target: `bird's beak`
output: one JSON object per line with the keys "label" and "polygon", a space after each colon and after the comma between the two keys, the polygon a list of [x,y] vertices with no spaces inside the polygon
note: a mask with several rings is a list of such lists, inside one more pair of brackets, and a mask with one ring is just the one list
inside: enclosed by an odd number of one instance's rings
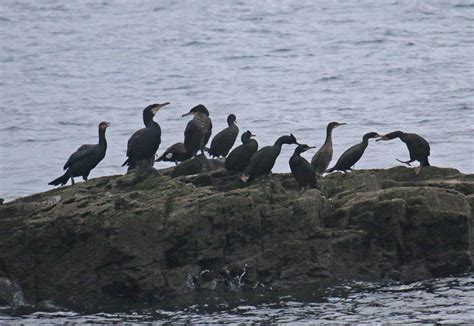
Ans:
{"label": "bird's beak", "polygon": [[193,112],[190,112],[183,114],[182,117],[188,116],[193,114]]}
{"label": "bird's beak", "polygon": [[379,138],[375,140],[377,141],[375,142],[381,141],[385,141],[390,140],[384,135],[378,135]]}
{"label": "bird's beak", "polygon": [[309,146],[306,148],[311,149],[313,149],[317,147],[315,146]]}
{"label": "bird's beak", "polygon": [[169,105],[170,103],[171,102],[166,102],[164,103],[155,105],[157,106],[153,108],[153,111],[152,109],[153,114],[156,114],[159,110],[165,106]]}
{"label": "bird's beak", "polygon": [[256,135],[255,134],[251,134],[250,137],[256,137]]}
{"label": "bird's beak", "polygon": [[346,123],[340,123],[337,125],[337,127],[348,124]]}
{"label": "bird's beak", "polygon": [[106,122],[106,127],[109,127],[111,124],[112,123]]}

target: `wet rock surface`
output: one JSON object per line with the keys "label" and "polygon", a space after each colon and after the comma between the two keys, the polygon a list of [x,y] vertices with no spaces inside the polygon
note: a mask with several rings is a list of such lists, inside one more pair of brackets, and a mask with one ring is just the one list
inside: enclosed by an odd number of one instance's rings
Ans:
{"label": "wet rock surface", "polygon": [[[19,199],[0,206],[0,277],[20,286],[27,302],[34,303],[50,300],[62,305],[83,306],[107,299],[153,300],[202,290],[301,286],[307,284],[333,284],[348,280],[386,281],[390,280],[411,281],[466,272],[472,265],[472,208],[474,204],[474,175],[465,175],[454,169],[427,167],[417,177],[412,169],[398,167],[386,170],[362,170],[347,174],[334,173],[318,180],[318,188],[301,193],[291,174],[274,174],[270,180],[258,180],[250,185],[243,185],[236,176],[227,174],[217,161],[209,165],[198,163],[200,174],[186,175],[186,171],[195,172],[197,166],[192,163],[177,170],[171,169],[99,178]],[[12,294],[0,296],[4,300]]]}

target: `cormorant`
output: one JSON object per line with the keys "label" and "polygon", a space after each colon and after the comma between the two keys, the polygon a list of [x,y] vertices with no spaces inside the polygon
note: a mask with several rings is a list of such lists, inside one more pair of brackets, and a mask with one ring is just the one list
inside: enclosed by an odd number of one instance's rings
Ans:
{"label": "cormorant", "polygon": [[212,123],[209,117],[209,112],[205,106],[200,104],[191,109],[188,113],[182,115],[182,117],[189,115],[193,115],[193,119],[189,121],[186,127],[184,134],[185,138],[184,140],[184,144],[190,155],[191,156],[195,156],[199,149],[203,155],[204,153],[204,148],[208,141],[211,135],[212,129]]}
{"label": "cormorant", "polygon": [[321,175],[326,171],[332,159],[333,154],[332,137],[332,130],[347,123],[332,122],[327,125],[326,136],[325,142],[312,158],[311,163],[316,173]]}
{"label": "cormorant", "polygon": [[251,158],[247,167],[241,177],[242,182],[248,182],[253,180],[257,177],[270,174],[275,162],[281,151],[282,144],[295,144],[299,145],[295,137],[291,134],[289,135],[282,136],[277,139],[273,146],[266,146],[257,151]]}
{"label": "cormorant", "polygon": [[190,158],[191,158],[191,156],[182,142],[180,142],[172,145],[166,149],[166,151],[155,161],[166,161],[175,162],[176,165],[178,162],[182,162]]}
{"label": "cormorant", "polygon": [[235,122],[236,122],[236,117],[234,114],[230,114],[227,118],[228,127],[219,132],[213,139],[211,143],[211,148],[210,146],[209,154],[213,157],[219,157],[221,156],[226,157],[230,150],[234,144],[239,132],[239,129]]}
{"label": "cormorant", "polygon": [[289,161],[290,168],[293,175],[298,183],[302,188],[303,192],[307,186],[316,187],[316,174],[311,164],[304,158],[300,156],[300,154],[310,149],[315,148],[314,146],[309,146],[305,144],[299,144],[295,150]]}
{"label": "cormorant", "polygon": [[123,166],[128,165],[130,170],[136,167],[137,162],[141,161],[145,161],[152,166],[154,161],[156,151],[157,151],[161,142],[161,129],[158,123],[153,120],[154,115],[163,107],[169,104],[169,101],[161,104],[153,104],[146,107],[143,111],[143,120],[145,127],[135,132],[128,141],[127,150],[127,160],[121,165]]}
{"label": "cormorant", "polygon": [[353,167],[357,161],[361,158],[366,148],[367,148],[369,139],[379,137],[381,136],[375,132],[371,132],[364,135],[362,142],[351,147],[342,154],[335,165],[335,166],[325,172],[329,173],[337,170],[346,172],[348,170],[352,170],[352,165]]}
{"label": "cormorant", "polygon": [[429,154],[430,156],[430,146],[428,142],[422,137],[416,134],[412,133],[406,133],[399,131],[395,131],[382,136],[375,141],[384,141],[393,139],[398,138],[405,143],[408,149],[410,157],[410,160],[406,161],[396,160],[405,164],[411,166],[410,162],[411,163],[416,160],[420,162],[420,166],[415,169],[415,173],[418,174],[423,166],[430,166],[428,159]]}
{"label": "cormorant", "polygon": [[49,185],[65,185],[70,178],[73,185],[75,183],[73,177],[82,176],[83,180],[87,180],[89,174],[92,169],[96,167],[99,162],[105,157],[107,146],[106,138],[105,136],[106,130],[111,124],[107,122],[101,122],[98,127],[99,135],[99,143],[94,145],[90,144],[86,144],[79,147],[68,159],[63,168],[66,172],[60,177],[50,182]]}
{"label": "cormorant", "polygon": [[249,164],[249,161],[252,156],[258,149],[258,142],[250,137],[256,137],[248,130],[243,133],[241,137],[242,145],[240,145],[230,152],[225,161],[225,167],[228,171],[235,172],[243,172]]}

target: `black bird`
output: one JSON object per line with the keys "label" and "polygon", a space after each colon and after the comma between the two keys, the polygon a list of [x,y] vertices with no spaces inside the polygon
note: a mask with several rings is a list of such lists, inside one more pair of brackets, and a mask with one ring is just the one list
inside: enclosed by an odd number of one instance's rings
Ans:
{"label": "black bird", "polygon": [[225,161],[225,167],[228,171],[233,172],[242,172],[248,167],[249,161],[252,156],[258,149],[258,142],[250,137],[256,137],[248,130],[243,133],[241,137],[242,145],[240,145],[230,152]]}
{"label": "black bird", "polygon": [[242,182],[248,182],[252,181],[257,177],[270,174],[275,162],[281,151],[282,144],[298,144],[296,138],[291,134],[289,135],[282,136],[271,146],[266,146],[257,151],[251,158],[247,167],[241,177]]}
{"label": "black bird", "polygon": [[343,153],[337,162],[335,166],[325,172],[329,173],[337,170],[346,172],[348,170],[352,170],[352,168],[359,160],[362,156],[366,148],[367,148],[369,139],[379,137],[381,136],[375,132],[371,132],[364,135],[362,142],[351,147]]}
{"label": "black bird", "polygon": [[299,144],[295,150],[289,161],[290,168],[293,175],[298,183],[302,188],[303,192],[308,186],[312,187],[316,187],[316,174],[311,164],[304,158],[300,156],[300,154],[310,149],[315,148],[314,146],[309,146],[305,144]]}
{"label": "black bird", "polygon": [[311,163],[316,173],[323,174],[327,169],[332,159],[333,154],[332,137],[332,130],[347,123],[332,122],[327,125],[326,136],[325,142],[312,158]]}
{"label": "black bird", "polygon": [[226,157],[230,150],[234,144],[239,132],[239,128],[236,124],[236,117],[234,114],[230,114],[227,118],[228,127],[219,132],[213,139],[211,143],[211,148],[210,146],[209,154],[213,157]]}
{"label": "black bird", "polygon": [[180,142],[172,145],[166,149],[166,151],[155,161],[166,161],[175,162],[176,165],[178,162],[182,162],[190,158],[191,158],[191,156],[182,142]]}
{"label": "black bird", "polygon": [[134,169],[139,161],[145,161],[152,166],[154,161],[156,151],[157,151],[161,142],[161,129],[158,123],[152,120],[156,113],[163,107],[169,104],[169,101],[161,104],[153,104],[146,107],[143,111],[143,120],[145,127],[135,132],[128,141],[127,150],[127,160],[121,165],[123,166],[128,165],[128,170]]}
{"label": "black bird", "polygon": [[415,173],[418,174],[423,166],[430,166],[428,159],[429,154],[430,156],[430,146],[428,142],[422,137],[416,134],[412,133],[406,133],[399,131],[395,131],[382,136],[375,141],[384,141],[393,139],[398,138],[405,143],[408,149],[410,157],[410,160],[406,161],[396,160],[402,163],[406,164],[410,166],[412,162],[416,161],[420,161],[420,166],[415,169]]}
{"label": "black bird", "polygon": [[86,144],[79,147],[68,159],[63,168],[66,172],[60,177],[50,182],[49,185],[65,185],[70,178],[73,185],[75,183],[73,177],[82,176],[83,180],[87,180],[89,174],[92,169],[96,167],[99,162],[105,157],[107,147],[106,136],[105,138],[106,129],[111,125],[107,122],[101,122],[98,127],[99,135],[99,140],[98,144]]}
{"label": "black bird", "polygon": [[182,117],[189,115],[193,115],[193,119],[189,121],[186,127],[184,134],[185,138],[184,140],[184,144],[190,155],[191,156],[195,156],[199,149],[203,155],[204,153],[204,148],[207,143],[208,142],[212,132],[212,123],[209,117],[209,112],[205,106],[200,104],[191,109],[188,113],[182,115]]}

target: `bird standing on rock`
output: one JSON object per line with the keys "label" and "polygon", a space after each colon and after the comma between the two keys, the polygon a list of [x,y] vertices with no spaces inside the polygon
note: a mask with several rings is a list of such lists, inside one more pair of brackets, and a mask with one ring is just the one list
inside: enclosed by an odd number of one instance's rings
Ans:
{"label": "bird standing on rock", "polygon": [[290,168],[293,175],[298,183],[302,188],[303,192],[307,186],[316,187],[316,174],[311,164],[304,158],[300,154],[310,149],[315,148],[314,146],[309,146],[305,144],[299,144],[295,150],[289,161]]}
{"label": "bird standing on rock", "polygon": [[296,138],[291,134],[289,135],[282,136],[277,139],[273,146],[266,146],[257,151],[251,158],[247,167],[243,174],[242,173],[241,180],[244,182],[251,182],[257,177],[265,175],[268,176],[271,172],[276,160],[280,153],[283,144],[298,144]]}
{"label": "bird standing on rock", "polygon": [[99,162],[105,157],[107,146],[106,138],[105,136],[106,130],[111,124],[107,122],[101,122],[98,127],[99,135],[99,140],[98,144],[86,144],[79,147],[68,159],[63,168],[66,172],[60,177],[50,182],[49,185],[65,185],[70,178],[73,185],[75,183],[73,177],[82,176],[83,180],[87,180],[89,174],[92,169],[96,167]]}
{"label": "bird standing on rock", "polygon": [[327,169],[332,159],[333,154],[332,137],[332,130],[347,123],[332,122],[327,125],[326,136],[325,142],[312,158],[311,163],[316,173],[320,174],[320,175],[324,173]]}
{"label": "bird standing on rock", "polygon": [[369,139],[379,137],[381,136],[375,132],[371,132],[364,135],[362,142],[351,147],[343,153],[335,165],[335,166],[325,172],[329,173],[337,170],[345,172],[348,170],[352,170],[352,167],[357,163],[364,153],[366,148],[367,148]]}
{"label": "bird standing on rock", "polygon": [[396,160],[407,165],[411,167],[411,163],[419,160],[420,164],[415,170],[416,175],[418,175],[422,167],[426,166],[430,166],[428,159],[429,154],[430,156],[430,146],[428,142],[422,137],[416,134],[412,133],[406,133],[399,131],[395,131],[382,136],[375,141],[385,141],[393,139],[398,138],[405,143],[408,149],[410,157],[410,160],[406,161]]}
{"label": "bird standing on rock", "polygon": [[143,111],[143,120],[145,127],[135,132],[128,141],[127,150],[127,160],[121,165],[123,166],[128,165],[128,170],[135,169],[138,162],[142,162],[152,167],[155,159],[155,155],[161,143],[161,129],[158,123],[152,120],[156,113],[162,108],[170,104],[169,101],[161,104],[153,104],[146,107]]}
{"label": "bird standing on rock", "polygon": [[227,171],[234,172],[242,172],[248,167],[249,161],[252,156],[258,149],[258,144],[256,140],[250,137],[256,137],[248,130],[243,133],[241,137],[242,145],[240,145],[230,152],[225,161],[225,167]]}
{"label": "bird standing on rock", "polygon": [[239,132],[239,128],[236,124],[236,117],[234,114],[230,114],[227,118],[228,127],[219,132],[213,139],[211,143],[211,148],[210,146],[209,154],[213,157],[226,157],[230,150],[234,144]]}
{"label": "bird standing on rock", "polygon": [[195,157],[197,153],[200,149],[202,154],[204,154],[204,148],[207,143],[208,142],[212,132],[212,123],[209,117],[209,112],[205,106],[200,104],[191,109],[188,113],[181,115],[184,117],[189,115],[193,115],[193,119],[189,121],[186,127],[184,134],[185,138],[184,141],[184,145],[188,151],[191,157]]}

